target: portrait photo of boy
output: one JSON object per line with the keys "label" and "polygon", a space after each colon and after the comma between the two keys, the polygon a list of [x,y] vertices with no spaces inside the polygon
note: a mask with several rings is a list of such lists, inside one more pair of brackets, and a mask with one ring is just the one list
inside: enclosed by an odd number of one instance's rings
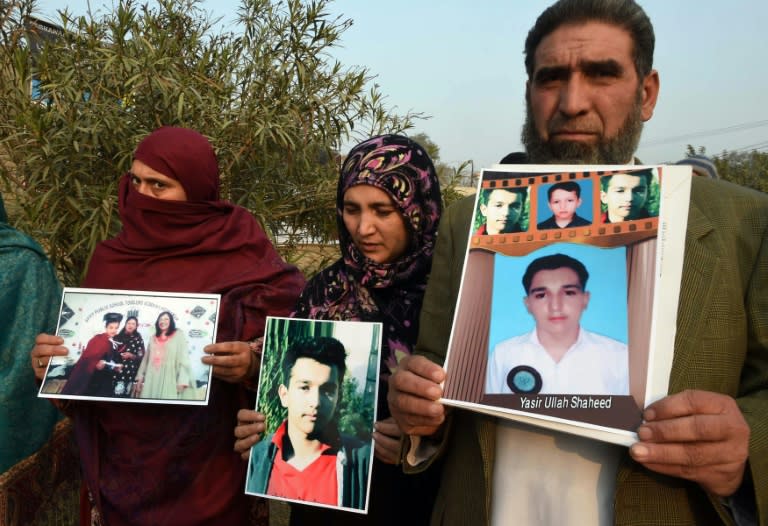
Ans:
{"label": "portrait photo of boy", "polygon": [[[275,349],[280,356],[279,363],[268,365],[262,370],[257,407],[267,415],[267,431],[251,449],[245,493],[277,498],[285,500],[362,512],[367,509],[368,486],[372,457],[372,442],[370,436],[373,414],[378,353],[371,353],[369,358],[352,358],[344,343],[329,330],[335,324],[369,326],[374,324],[343,322],[324,322],[305,320],[276,320],[284,323],[322,325],[319,331],[301,331],[282,339],[283,349]],[[360,422],[357,427],[348,409],[353,400],[345,400],[345,395],[369,401],[370,422]],[[375,329],[367,338],[366,350],[377,350],[372,340],[379,338]],[[364,374],[363,380],[350,378],[352,366]],[[363,388],[357,396],[350,385]],[[269,396],[276,391],[278,403]]]}
{"label": "portrait photo of boy", "polygon": [[601,222],[605,224],[649,218],[658,216],[658,202],[656,192],[658,181],[655,177],[652,169],[646,169],[637,171],[608,175],[601,177],[600,197],[602,213]]}
{"label": "portrait photo of boy", "polygon": [[577,211],[582,205],[582,188],[581,184],[575,181],[563,181],[552,184],[546,191],[547,211],[541,207],[541,200],[539,201],[540,211],[540,217],[544,215],[548,212],[551,212],[551,216],[537,224],[537,229],[556,229],[586,226],[591,225],[591,221],[578,215]]}
{"label": "portrait photo of boy", "polygon": [[522,232],[528,230],[525,221],[525,211],[528,193],[528,188],[487,188],[480,191],[475,218],[475,226],[474,235],[493,235]]}
{"label": "portrait photo of boy", "polygon": [[[532,319],[533,325],[527,332],[503,339],[496,343],[488,361],[485,392],[491,394],[570,394],[629,395],[628,352],[626,343],[582,326],[582,318],[593,298],[587,286],[590,275],[583,261],[564,253],[553,253],[534,258],[526,267],[521,280],[525,294],[523,302],[526,311]],[[595,268],[600,279],[606,272],[604,268]]]}

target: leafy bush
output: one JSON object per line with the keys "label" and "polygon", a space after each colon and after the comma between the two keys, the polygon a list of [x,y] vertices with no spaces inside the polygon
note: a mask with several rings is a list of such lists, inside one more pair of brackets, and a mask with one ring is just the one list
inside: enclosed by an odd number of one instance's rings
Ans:
{"label": "leafy bush", "polygon": [[[193,127],[208,136],[217,152],[223,181],[223,197],[248,208],[260,220],[288,259],[298,258],[297,245],[307,240],[324,243],[334,240],[336,227],[334,209],[338,153],[343,140],[408,129],[416,115],[391,113],[376,88],[369,89],[371,76],[365,68],[343,66],[329,55],[352,21],[327,13],[328,0],[241,0],[236,30],[223,31],[200,6],[200,0],[162,0],[149,4],[118,0],[113,10],[103,15],[74,16],[67,12],[59,13],[64,35],[32,54],[35,33],[28,23],[35,8],[34,0],[0,1],[0,184],[16,226],[37,238],[47,249],[65,285],[75,285],[81,280],[94,244],[118,232],[116,193],[119,176],[129,168],[134,147],[143,136],[163,124]],[[30,87],[33,77],[40,81],[41,98],[32,101]]]}

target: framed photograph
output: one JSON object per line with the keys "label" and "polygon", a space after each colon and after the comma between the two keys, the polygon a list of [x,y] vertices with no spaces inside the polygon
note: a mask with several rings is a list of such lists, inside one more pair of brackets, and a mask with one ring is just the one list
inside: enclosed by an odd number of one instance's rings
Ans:
{"label": "framed photograph", "polygon": [[266,432],[251,450],[245,490],[248,494],[359,513],[367,513],[373,450],[372,430],[375,419],[382,331],[380,323],[312,320],[268,317],[266,328],[256,405],[256,409],[266,416]]}
{"label": "framed photograph", "polygon": [[627,446],[636,441],[642,408],[666,394],[672,358],[690,190],[691,168],[678,166],[573,166],[497,165],[483,172],[476,197],[474,222],[470,231],[463,276],[446,361],[444,403],[509,419]]}
{"label": "framed photograph", "polygon": [[40,397],[124,402],[199,405],[207,405],[212,372],[211,367],[202,363],[203,347],[215,342],[220,298],[218,294],[174,293],[76,288],[64,288],[56,334],[63,338],[70,354],[51,359],[39,392]]}

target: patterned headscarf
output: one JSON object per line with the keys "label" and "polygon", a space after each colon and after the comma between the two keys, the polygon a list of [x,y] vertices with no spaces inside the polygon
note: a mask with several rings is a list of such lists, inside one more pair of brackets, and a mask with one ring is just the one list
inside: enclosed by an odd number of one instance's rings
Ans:
{"label": "patterned headscarf", "polygon": [[[337,220],[342,258],[313,278],[304,290],[293,316],[318,319],[378,321],[383,323],[382,376],[386,379],[402,357],[411,353],[418,333],[418,320],[432,258],[441,208],[441,199],[438,179],[432,162],[423,148],[407,137],[396,135],[382,135],[363,142],[351,150],[341,169],[337,195]],[[355,245],[343,222],[343,197],[348,188],[362,184],[371,185],[385,192],[404,219],[410,241],[405,253],[392,263],[378,263],[364,256]],[[378,398],[386,405],[386,395]]]}
{"label": "patterned headscarf", "polygon": [[[337,220],[341,252],[347,268],[356,275],[362,285],[371,288],[385,288],[419,274],[425,266],[430,268],[441,207],[439,184],[433,164],[426,152],[413,140],[397,135],[384,135],[367,140],[351,150],[342,167],[337,193]],[[343,205],[344,195],[349,188],[363,184],[372,186],[386,192],[405,221],[410,239],[409,249],[401,258],[391,263],[375,263],[360,253],[345,226],[343,218]]]}

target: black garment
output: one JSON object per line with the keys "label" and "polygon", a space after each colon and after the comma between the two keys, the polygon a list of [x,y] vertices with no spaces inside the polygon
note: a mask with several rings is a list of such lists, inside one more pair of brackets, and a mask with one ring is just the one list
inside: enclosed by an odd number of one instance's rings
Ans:
{"label": "black garment", "polygon": [[[417,526],[425,526],[429,523],[439,484],[442,469],[440,465],[434,465],[422,473],[416,474],[403,474],[401,466],[385,464],[374,457],[368,513],[365,515],[298,504],[291,504],[290,526]],[[387,488],[387,491],[376,491],[376,488]]]}
{"label": "black garment", "polygon": [[548,229],[569,228],[574,227],[587,226],[591,225],[591,222],[581,217],[576,214],[575,213],[571,221],[571,222],[564,227],[559,227],[556,222],[554,214],[548,219],[537,224],[537,229],[541,230],[544,229]]}
{"label": "black garment", "polygon": [[[145,354],[145,346],[142,336],[137,332],[130,334],[120,334],[113,338],[121,344],[121,345],[114,354],[114,361],[124,366],[120,372],[115,371],[113,381],[113,396],[130,398],[132,395],[136,374]],[[127,358],[122,357],[122,353],[130,353],[131,357]]]}

